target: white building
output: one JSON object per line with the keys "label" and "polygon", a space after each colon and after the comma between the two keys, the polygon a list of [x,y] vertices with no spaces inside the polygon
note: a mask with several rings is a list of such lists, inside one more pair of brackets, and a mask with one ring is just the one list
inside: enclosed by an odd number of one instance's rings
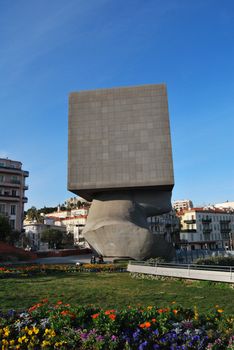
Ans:
{"label": "white building", "polygon": [[149,225],[150,230],[155,234],[159,234],[163,235],[164,239],[172,243],[173,243],[176,247],[179,243],[180,221],[176,214],[175,210],[173,210],[169,213],[150,217],[147,218]]}
{"label": "white building", "polygon": [[24,225],[25,235],[28,239],[28,246],[34,250],[47,250],[48,248],[48,243],[45,243],[41,242],[41,234],[44,230],[51,229],[61,230],[62,232],[66,232],[65,228],[63,227],[59,227],[55,225],[51,222],[50,223],[45,220],[44,223],[31,222]]}
{"label": "white building", "polygon": [[219,208],[234,210],[234,202],[232,201],[233,202],[225,201],[227,202],[219,203],[215,204],[214,207]]}
{"label": "white building", "polygon": [[47,218],[53,219],[54,223],[54,225],[62,227],[64,227],[68,235],[68,233],[69,233],[73,234],[74,238],[74,245],[76,245],[82,247],[89,247],[88,243],[85,240],[82,232],[87,220],[88,213],[88,209],[84,208],[79,208],[81,209],[75,209],[63,211],[54,212],[46,215]]}
{"label": "white building", "polygon": [[173,208],[177,211],[181,211],[186,210],[193,208],[193,202],[191,200],[185,199],[183,200],[177,200],[172,202],[172,204]]}
{"label": "white building", "polygon": [[180,235],[181,243],[189,249],[222,249],[220,248],[229,249],[233,249],[234,223],[234,213],[228,210],[215,208],[195,208],[176,213],[178,214],[181,220],[181,230]]}

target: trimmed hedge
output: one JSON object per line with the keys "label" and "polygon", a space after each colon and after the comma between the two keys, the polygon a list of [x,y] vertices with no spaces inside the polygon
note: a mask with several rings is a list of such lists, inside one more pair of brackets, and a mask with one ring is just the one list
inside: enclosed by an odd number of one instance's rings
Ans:
{"label": "trimmed hedge", "polygon": [[226,257],[222,256],[215,256],[217,257],[201,258],[197,259],[195,262],[196,264],[201,265],[211,265],[228,266],[234,266],[234,255],[233,257],[231,256]]}

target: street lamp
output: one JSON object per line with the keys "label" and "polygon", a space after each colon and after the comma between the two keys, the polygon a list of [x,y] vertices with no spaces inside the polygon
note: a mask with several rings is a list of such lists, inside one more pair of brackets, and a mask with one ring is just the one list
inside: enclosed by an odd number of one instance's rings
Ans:
{"label": "street lamp", "polygon": [[229,239],[230,249],[232,252],[232,232],[229,232]]}

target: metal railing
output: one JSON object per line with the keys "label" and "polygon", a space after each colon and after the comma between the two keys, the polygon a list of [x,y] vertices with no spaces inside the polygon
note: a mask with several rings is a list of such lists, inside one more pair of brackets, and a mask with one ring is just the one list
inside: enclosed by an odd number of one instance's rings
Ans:
{"label": "metal railing", "polygon": [[158,263],[144,261],[129,261],[129,264],[132,265],[148,266],[155,267],[174,268],[179,269],[201,270],[210,271],[215,271],[228,272],[233,273],[234,271],[234,267],[232,266],[209,265],[187,264],[165,263],[157,262]]}
{"label": "metal railing", "polygon": [[[234,267],[232,266],[205,265],[189,264],[162,263],[161,262],[153,263],[155,262],[135,261],[129,261],[129,265],[130,267],[129,271],[131,271],[131,266],[140,266],[139,271],[133,268],[134,272],[138,272],[142,273],[166,276],[185,278],[192,278],[196,279],[216,281],[233,283],[234,273]],[[155,267],[154,272],[150,269],[146,269],[151,267]],[[200,272],[199,276],[197,273]]]}

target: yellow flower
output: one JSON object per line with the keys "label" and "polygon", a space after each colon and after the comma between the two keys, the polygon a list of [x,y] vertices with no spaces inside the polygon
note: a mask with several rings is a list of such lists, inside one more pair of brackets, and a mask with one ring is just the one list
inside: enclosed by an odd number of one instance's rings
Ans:
{"label": "yellow flower", "polygon": [[220,313],[224,312],[224,310],[222,309],[217,309],[217,312]]}
{"label": "yellow flower", "polygon": [[14,340],[10,340],[10,345],[14,345],[15,341]]}
{"label": "yellow flower", "polygon": [[33,330],[34,334],[38,334],[39,333],[39,329],[35,327],[33,327]]}
{"label": "yellow flower", "polygon": [[61,342],[56,342],[55,345],[55,347],[59,347],[67,343],[64,341],[59,341]]}
{"label": "yellow flower", "polygon": [[147,309],[150,310],[154,307],[151,306],[148,306]]}
{"label": "yellow flower", "polygon": [[43,340],[42,344],[42,348],[45,347],[49,346],[50,345],[52,344],[48,341],[47,340]]}
{"label": "yellow flower", "polygon": [[29,329],[31,330],[28,330],[28,335],[30,335],[30,337],[33,333],[33,330]]}
{"label": "yellow flower", "polygon": [[194,306],[194,319],[197,320],[198,320],[199,316],[199,314],[197,310],[197,308],[198,307]]}
{"label": "yellow flower", "polygon": [[10,332],[9,328],[8,327],[4,327],[3,329],[4,333],[4,336],[7,337],[9,336]]}
{"label": "yellow flower", "polygon": [[55,337],[56,335],[55,331],[53,330],[52,329],[50,336],[51,337]]}

